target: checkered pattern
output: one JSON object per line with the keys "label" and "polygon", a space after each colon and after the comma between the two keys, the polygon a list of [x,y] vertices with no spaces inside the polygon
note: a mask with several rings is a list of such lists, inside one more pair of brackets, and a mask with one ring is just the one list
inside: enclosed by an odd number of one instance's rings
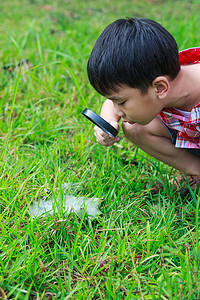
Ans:
{"label": "checkered pattern", "polygon": [[[174,108],[166,108],[161,111],[158,116],[167,126],[173,129],[178,131],[176,142],[175,146],[179,148],[187,148],[200,149],[200,101],[192,110],[187,118],[179,111]],[[200,63],[200,47],[196,48],[192,48],[179,52],[179,60],[181,65],[190,64]]]}

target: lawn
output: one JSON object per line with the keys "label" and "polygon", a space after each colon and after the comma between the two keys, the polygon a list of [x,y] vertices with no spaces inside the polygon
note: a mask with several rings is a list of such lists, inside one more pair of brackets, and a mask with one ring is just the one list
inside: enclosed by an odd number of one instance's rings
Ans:
{"label": "lawn", "polygon": [[[180,0],[123,0],[82,1],[56,0],[52,1],[38,0],[8,0],[0,2],[0,36],[1,40],[0,61],[0,213],[0,299],[48,299],[196,299],[200,299],[200,288],[199,197],[191,192],[190,196],[183,200],[169,183],[168,177],[175,178],[177,171],[151,158],[126,140],[120,130],[121,142],[109,148],[98,145],[95,140],[91,123],[80,114],[86,106],[99,113],[104,99],[92,89],[87,78],[86,67],[90,52],[98,36],[105,27],[117,18],[132,17],[142,17],[151,18],[159,22],[170,31],[177,41],[180,50],[199,45],[200,4],[199,0],[190,1]],[[76,197],[98,198],[100,213],[93,218],[83,207],[79,213],[72,211],[68,214],[63,208],[67,194]],[[37,217],[30,214],[30,206],[41,199],[53,199],[53,214],[46,213]],[[164,190],[154,196],[150,190],[151,183],[156,180],[164,184]]]}

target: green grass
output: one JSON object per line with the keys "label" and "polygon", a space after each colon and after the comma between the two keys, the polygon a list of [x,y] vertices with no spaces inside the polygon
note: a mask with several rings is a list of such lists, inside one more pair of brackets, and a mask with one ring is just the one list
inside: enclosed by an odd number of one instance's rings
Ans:
{"label": "green grass", "polygon": [[[175,36],[180,49],[198,46],[200,38],[199,27],[199,1],[127,1],[106,0],[98,1],[76,1],[8,0],[0,2],[0,36],[1,40],[0,63],[0,193],[0,299],[61,299],[200,299],[199,200],[193,193],[190,199],[182,200],[179,194],[173,192],[168,182],[167,175],[173,176],[177,175],[174,170],[151,158],[124,139],[120,131],[121,141],[116,147],[104,148],[96,143],[92,131],[92,125],[81,116],[81,111],[87,106],[99,113],[103,98],[95,93],[89,84],[86,73],[86,67],[88,56],[97,37],[107,24],[120,17],[137,16],[152,18],[161,23]],[[74,195],[100,198],[101,216],[91,220],[85,213],[79,218],[75,213],[65,214],[58,202],[58,214],[33,219],[27,214],[30,204],[46,194],[46,189],[62,200],[64,182],[81,183],[82,189],[73,191]],[[166,188],[157,195],[152,195],[145,183],[156,180],[161,181]],[[28,59],[31,69],[19,72],[14,66],[24,59]]]}

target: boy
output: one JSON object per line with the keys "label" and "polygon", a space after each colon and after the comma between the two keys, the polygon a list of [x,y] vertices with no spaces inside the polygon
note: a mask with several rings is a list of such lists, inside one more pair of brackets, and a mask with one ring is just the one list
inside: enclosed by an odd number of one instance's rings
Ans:
{"label": "boy", "polygon": [[[179,183],[184,180],[189,183],[193,190],[200,185],[200,48],[193,48],[178,53],[178,48],[176,42],[170,33],[155,21],[141,18],[119,19],[106,27],[97,40],[89,58],[87,69],[90,82],[95,89],[106,98],[101,110],[101,116],[119,130],[118,122],[122,118],[122,128],[125,135],[131,142],[153,157],[180,171],[184,174],[176,182],[175,187],[179,188]],[[109,146],[119,141],[120,137],[112,138],[96,126],[94,129],[97,142],[105,146]]]}

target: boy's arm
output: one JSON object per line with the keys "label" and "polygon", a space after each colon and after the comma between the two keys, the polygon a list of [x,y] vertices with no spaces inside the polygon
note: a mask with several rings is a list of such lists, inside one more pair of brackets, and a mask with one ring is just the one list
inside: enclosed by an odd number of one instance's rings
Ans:
{"label": "boy's arm", "polygon": [[[107,99],[104,103],[101,110],[100,116],[103,118],[119,131],[119,126],[118,122],[120,119],[120,117],[116,116],[114,113],[114,108],[113,104],[111,100]],[[110,136],[98,127],[96,125],[94,128],[94,132],[97,142],[104,146],[110,146],[119,141],[120,139],[118,136],[116,137],[115,138]]]}
{"label": "boy's arm", "polygon": [[114,114],[114,109],[113,102],[111,101],[112,100],[106,99],[102,106],[102,107],[101,111],[100,116],[106,120],[106,121],[111,122],[118,122],[120,119],[120,117],[119,117]]}

